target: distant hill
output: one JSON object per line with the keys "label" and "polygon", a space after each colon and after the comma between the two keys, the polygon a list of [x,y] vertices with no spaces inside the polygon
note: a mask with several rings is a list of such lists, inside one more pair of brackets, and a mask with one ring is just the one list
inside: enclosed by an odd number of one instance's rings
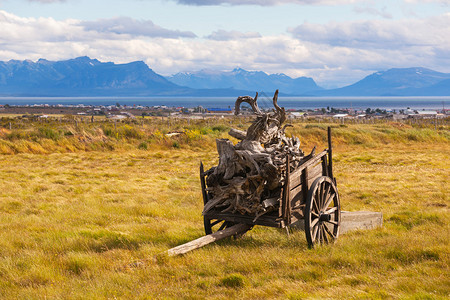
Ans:
{"label": "distant hill", "polygon": [[140,61],[125,64],[103,63],[88,57],[80,57],[73,59],[54,62],[41,59],[35,63],[29,60],[23,61],[12,60],[7,62],[0,62],[0,95],[29,96],[128,96],[141,96],[191,93],[190,89],[178,86],[170,82],[150,69],[144,62]]}
{"label": "distant hill", "polygon": [[353,84],[342,88],[321,91],[316,93],[316,95],[327,96],[450,96],[450,74],[437,72],[426,68],[415,67],[413,68],[396,68],[385,71],[376,72]]}
{"label": "distant hill", "polygon": [[284,74],[267,74],[261,71],[247,71],[241,68],[237,68],[231,71],[225,72],[210,70],[203,70],[196,72],[188,72],[180,73],[167,77],[168,80],[178,85],[189,87],[195,89],[208,89],[212,88],[231,89],[254,91],[264,92],[271,94],[278,88],[283,94],[298,95],[310,95],[314,92],[322,89],[315,82],[312,78],[306,77],[292,78]]}
{"label": "distant hill", "polygon": [[325,90],[318,86],[312,78],[305,77],[293,78],[283,74],[267,74],[261,71],[248,71],[238,68],[228,72],[205,70],[192,73],[179,73],[166,78],[156,73],[141,61],[124,64],[117,64],[110,62],[104,63],[88,57],[80,57],[73,59],[55,62],[41,59],[36,62],[27,60],[23,61],[12,60],[5,62],[0,62],[0,96],[41,96],[45,97],[60,96],[195,96],[200,97],[254,95],[255,91],[267,93],[270,97],[276,89],[280,89],[280,95],[335,96],[450,96],[450,74],[437,72],[432,70],[418,67],[414,68],[391,69],[374,73],[351,85],[337,89]]}

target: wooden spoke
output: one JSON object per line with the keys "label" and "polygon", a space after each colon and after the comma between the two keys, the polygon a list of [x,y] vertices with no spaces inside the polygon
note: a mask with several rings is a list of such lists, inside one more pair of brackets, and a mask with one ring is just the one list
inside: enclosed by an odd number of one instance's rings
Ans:
{"label": "wooden spoke", "polygon": [[324,241],[327,243],[329,242],[328,239],[327,234],[325,230],[325,226],[326,228],[325,224],[321,224],[323,236],[324,237]]}
{"label": "wooden spoke", "polygon": [[317,193],[314,196],[314,203],[315,201],[317,208],[318,206],[318,212],[320,212],[321,208],[320,195],[321,194]]}
{"label": "wooden spoke", "polygon": [[315,241],[316,241],[320,243],[320,238],[321,232],[320,227],[321,226],[317,225],[317,231]]}
{"label": "wooden spoke", "polygon": [[311,210],[311,214],[317,218],[319,218],[319,216],[316,212],[312,211]]}
{"label": "wooden spoke", "polygon": [[327,186],[326,194],[325,192],[325,196],[326,198],[329,194],[332,186],[333,185],[329,184]]}
{"label": "wooden spoke", "polygon": [[331,202],[334,198],[334,196],[335,195],[331,194],[326,201],[324,207],[324,209],[328,208],[328,207],[331,203]]}
{"label": "wooden spoke", "polygon": [[316,201],[313,201],[313,205],[315,210],[313,210],[317,213],[320,213],[320,210]]}
{"label": "wooden spoke", "polygon": [[224,220],[217,220],[211,223],[211,227],[218,224]]}
{"label": "wooden spoke", "polygon": [[320,189],[318,194],[319,194],[320,203],[319,206],[321,209],[322,211],[324,202],[324,196],[323,191],[324,193],[324,188],[325,182],[324,181],[321,185],[320,183]]}
{"label": "wooden spoke", "polygon": [[317,235],[319,227],[320,226],[314,226],[316,227],[312,227],[314,228],[313,231],[312,237],[314,237],[314,240],[317,240]]}
{"label": "wooden spoke", "polygon": [[311,227],[313,227],[319,222],[319,218],[314,219],[311,223]]}
{"label": "wooden spoke", "polygon": [[331,214],[337,211],[338,208],[337,207],[333,207],[328,210],[324,212],[327,214]]}
{"label": "wooden spoke", "polygon": [[222,230],[226,227],[227,223],[225,220],[223,223],[218,230],[218,231]]}
{"label": "wooden spoke", "polygon": [[324,227],[327,233],[331,236],[333,240],[336,238],[334,234],[330,231],[328,227],[325,225]]}
{"label": "wooden spoke", "polygon": [[338,222],[334,221],[330,221],[332,220],[328,221],[324,221],[326,222],[337,226],[339,225]]}
{"label": "wooden spoke", "polygon": [[[236,224],[235,223],[218,219],[209,219],[206,217],[204,217],[204,225],[206,235],[211,234],[214,232],[224,230],[224,229],[232,226]],[[214,226],[219,227],[217,228],[213,228]],[[219,226],[215,226],[219,224],[221,225]]]}

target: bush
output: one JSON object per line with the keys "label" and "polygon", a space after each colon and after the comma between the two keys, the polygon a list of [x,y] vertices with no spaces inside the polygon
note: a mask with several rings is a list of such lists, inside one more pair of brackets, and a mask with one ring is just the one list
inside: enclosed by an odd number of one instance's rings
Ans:
{"label": "bush", "polygon": [[221,279],[221,285],[224,286],[234,288],[240,288],[244,286],[245,284],[245,277],[240,274],[231,274]]}
{"label": "bush", "polygon": [[142,142],[138,145],[138,149],[147,150],[148,150],[148,144],[146,142]]}

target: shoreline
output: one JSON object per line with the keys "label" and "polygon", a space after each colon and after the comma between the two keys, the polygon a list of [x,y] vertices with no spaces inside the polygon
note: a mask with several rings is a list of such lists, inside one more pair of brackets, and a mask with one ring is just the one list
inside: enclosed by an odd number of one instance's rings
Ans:
{"label": "shoreline", "polygon": [[[173,107],[192,108],[200,106],[206,108],[230,108],[234,107],[236,97],[0,97],[0,107],[4,105],[30,107],[34,106],[71,107],[84,107],[88,106],[103,107],[115,106],[119,104],[124,107],[132,107],[147,108],[159,106]],[[418,96],[410,97],[386,97],[279,97],[279,104],[287,109],[305,110],[312,109],[318,109],[330,107],[341,109],[349,108],[354,109],[364,110],[368,108],[375,109],[405,109],[409,108],[418,110],[427,109],[439,110],[450,106],[450,96],[430,97],[426,96],[422,97]],[[258,97],[260,108],[267,108],[271,107],[272,98],[267,95]]]}

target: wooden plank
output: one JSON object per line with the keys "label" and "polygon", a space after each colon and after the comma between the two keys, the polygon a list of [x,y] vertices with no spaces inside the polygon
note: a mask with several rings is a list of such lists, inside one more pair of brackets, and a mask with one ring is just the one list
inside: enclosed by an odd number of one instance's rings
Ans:
{"label": "wooden plank", "polygon": [[290,201],[293,207],[294,206],[296,205],[293,203],[304,203],[305,201],[305,197],[303,196],[302,189],[303,191],[302,185],[300,185],[290,191]]}
{"label": "wooden plank", "polygon": [[302,204],[292,208],[291,217],[291,224],[299,221],[300,219],[303,223],[304,216],[304,212],[303,214],[305,204]]}
{"label": "wooden plank", "polygon": [[[322,164],[318,162],[318,164],[311,167],[306,167],[308,168],[303,169],[303,171],[308,170],[307,178],[308,186],[309,187],[314,180],[319,177],[322,176],[323,171],[322,168]],[[294,190],[298,190],[299,186],[303,186],[304,179],[304,175],[302,175],[298,181],[297,180],[294,185],[292,180],[290,180],[290,191],[293,192]]]}
{"label": "wooden plank", "polygon": [[168,256],[174,256],[184,254],[188,252],[199,248],[209,244],[223,239],[231,236],[236,235],[242,234],[249,230],[252,226],[247,224],[237,224],[225,229],[199,238],[195,240],[189,242],[170,249],[165,252]]}
{"label": "wooden plank", "polygon": [[[351,231],[358,230],[365,230],[374,229],[382,226],[383,222],[383,217],[381,212],[357,211],[353,212],[345,211],[341,211],[341,219],[340,234],[344,234]],[[297,229],[304,230],[304,221],[303,219],[291,224],[291,226]]]}
{"label": "wooden plank", "polygon": [[341,222],[340,233],[342,234],[350,231],[359,230],[376,229],[374,228],[382,227],[383,223],[383,216],[381,212],[358,211],[354,212],[342,211],[341,214]]}
{"label": "wooden plank", "polygon": [[318,162],[318,164],[309,168],[308,169],[308,190],[314,180],[319,177],[322,176],[323,171],[321,162]]}
{"label": "wooden plank", "polygon": [[316,156],[304,163],[300,166],[294,171],[290,173],[290,183],[291,189],[296,187],[301,183],[302,171],[306,168],[310,168],[308,167],[314,166],[318,163],[320,163],[323,156],[327,154],[327,150],[324,150],[324,151],[320,153]]}

